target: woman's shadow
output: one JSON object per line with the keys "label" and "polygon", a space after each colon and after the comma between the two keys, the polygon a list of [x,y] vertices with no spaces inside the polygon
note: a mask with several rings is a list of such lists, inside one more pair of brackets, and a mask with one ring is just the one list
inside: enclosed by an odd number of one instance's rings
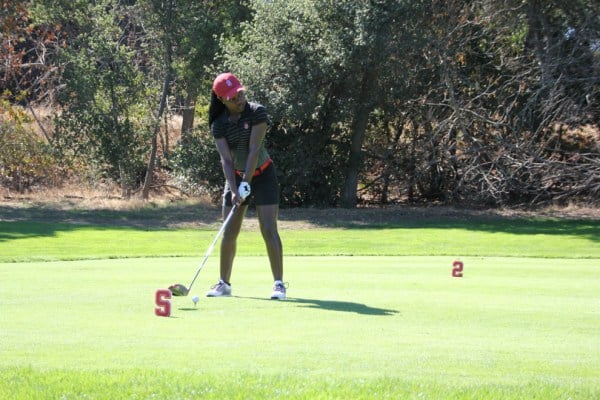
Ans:
{"label": "woman's shadow", "polygon": [[[355,313],[364,315],[387,316],[393,315],[399,312],[397,310],[373,307],[360,303],[344,301],[328,300],[323,300],[289,297],[282,302],[298,304],[303,307],[327,310],[334,311]],[[252,297],[240,297],[244,298],[260,300],[273,301],[275,300]]]}

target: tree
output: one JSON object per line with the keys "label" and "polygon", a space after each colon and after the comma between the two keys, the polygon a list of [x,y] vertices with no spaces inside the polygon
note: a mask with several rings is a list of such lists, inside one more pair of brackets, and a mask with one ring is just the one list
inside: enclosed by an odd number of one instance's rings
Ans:
{"label": "tree", "polygon": [[219,37],[236,37],[239,33],[239,24],[250,17],[250,11],[243,0],[179,0],[173,6],[172,23],[172,41],[177,44],[173,46],[173,71],[175,78],[175,93],[181,108],[182,119],[181,136],[185,138],[193,130],[196,111],[195,107],[199,96],[208,98],[210,93],[201,93],[213,78],[211,68],[214,64],[216,55],[219,50]]}
{"label": "tree", "polygon": [[[219,37],[236,37],[239,33],[240,23],[248,17],[249,10],[241,0],[181,0],[174,3],[170,29],[172,80],[169,90],[173,100],[171,107],[173,113],[182,113],[181,139],[174,147],[166,164],[171,176],[187,188],[197,189],[203,192],[207,191],[216,197],[222,189],[222,172],[212,137],[208,132],[206,117],[195,124],[196,113],[206,113],[210,97],[210,88],[216,67],[215,56],[219,48]],[[160,20],[162,13],[150,12],[151,20]],[[160,1],[150,1],[154,4],[154,9],[159,9]]]}
{"label": "tree", "polygon": [[[334,189],[341,205],[345,207],[355,207],[359,173],[362,168],[364,142],[372,113],[394,92],[390,88],[393,77],[387,78],[390,64],[399,58],[396,51],[402,46],[390,46],[391,37],[401,37],[403,33],[394,32],[406,17],[411,15],[422,6],[409,1],[324,1],[254,2],[255,12],[253,21],[244,25],[244,33],[239,40],[224,42],[224,55],[225,65],[238,72],[259,97],[271,105],[274,116],[285,135],[320,136],[310,141],[319,146],[311,148],[332,152],[315,169],[297,159],[298,163],[290,173],[299,180],[308,175]],[[311,191],[310,178],[305,182],[286,182],[302,191]],[[287,140],[289,146],[301,145],[297,140]],[[340,171],[331,178],[325,177],[331,170]],[[298,174],[293,171],[309,169],[309,174]],[[288,155],[295,149],[288,148],[280,151]]]}
{"label": "tree", "polygon": [[[493,205],[525,204],[599,197],[600,43],[600,5],[590,0],[568,2],[531,0],[473,1],[343,0],[235,1],[152,0],[102,1],[38,0],[34,2],[3,2],[2,7],[2,86],[9,101],[29,106],[35,100],[57,101],[56,131],[44,134],[64,162],[81,162],[121,184],[125,197],[145,178],[142,196],[147,198],[155,166],[165,166],[216,193],[222,184],[212,138],[204,120],[194,123],[194,111],[205,112],[212,77],[227,68],[236,72],[251,92],[250,97],[268,106],[272,121],[268,144],[282,171],[282,203],[290,205],[356,205],[358,201],[431,201]],[[161,155],[158,144],[161,117],[181,112],[183,116],[182,136],[169,163],[161,163],[168,151],[166,139]]]}
{"label": "tree", "polygon": [[[157,154],[158,140],[158,136],[160,129],[161,117],[165,111],[168,93],[172,78],[172,69],[173,47],[172,41],[173,17],[173,0],[168,0],[165,4],[161,2],[157,7],[158,14],[164,15],[164,18],[160,18],[160,30],[162,34],[164,50],[164,76],[158,109],[155,115],[155,119],[151,139],[151,148],[147,166],[146,173],[142,190],[142,198],[146,201],[149,197],[149,193],[153,180]],[[168,136],[168,131],[164,133]]]}
{"label": "tree", "polygon": [[[65,5],[70,11],[71,20],[67,22],[60,20],[55,22],[70,24],[71,40],[56,61],[64,66],[63,78],[65,86],[57,99],[64,111],[57,118],[53,145],[63,153],[86,157],[89,163],[120,183],[123,197],[130,197],[134,183],[140,182],[144,169],[144,157],[147,151],[151,122],[145,116],[153,103],[156,91],[150,74],[143,74],[143,69],[147,67],[149,59],[143,51],[136,51],[134,44],[139,38],[137,27],[142,26],[129,7],[116,4],[109,0],[104,0],[92,5],[78,3]],[[46,5],[55,12],[57,5]],[[54,16],[53,11],[43,15]]]}
{"label": "tree", "polygon": [[64,43],[64,36],[60,27],[49,24],[34,24],[30,14],[30,2],[1,2],[0,7],[0,58],[2,62],[0,66],[0,93],[6,98],[10,98],[12,102],[22,104],[28,108],[38,125],[46,140],[49,140],[49,134],[31,104],[45,102],[51,104],[54,100],[54,94],[58,79],[60,68],[52,66],[48,61]]}
{"label": "tree", "polygon": [[[209,75],[208,67],[213,61],[219,37],[228,28],[232,33],[237,31],[237,19],[244,17],[246,10],[238,1],[169,1],[143,0],[123,2],[104,0],[91,4],[85,1],[55,1],[40,0],[32,8],[37,24],[47,24],[61,27],[66,33],[65,47],[50,61],[63,71],[63,86],[58,101],[64,111],[57,119],[53,144],[63,154],[82,155],[102,173],[106,173],[121,184],[123,196],[129,196],[135,184],[143,182],[142,197],[146,199],[152,186],[155,166],[159,164],[158,139],[161,117],[170,112],[178,112],[181,99],[184,119],[181,133],[185,136],[193,128],[194,105],[200,89],[205,85]],[[168,153],[166,140],[162,155]],[[175,99],[169,105],[169,95]]]}
{"label": "tree", "polygon": [[22,193],[31,189],[36,185],[55,184],[59,182],[59,176],[52,150],[44,140],[31,129],[31,119],[21,107],[14,106],[7,100],[0,97],[0,146],[2,150],[0,154],[0,183],[7,188]]}
{"label": "tree", "polygon": [[[598,183],[585,177],[582,170],[598,171],[598,163],[580,147],[577,156],[573,151],[573,132],[567,135],[567,130],[597,119],[592,117],[597,111],[584,101],[598,93],[597,76],[598,60],[590,56],[590,39],[573,43],[565,34],[571,26],[593,38],[590,19],[585,16],[591,11],[589,2],[577,2],[566,7],[542,6],[540,2],[485,2],[441,1],[432,3],[430,17],[423,26],[427,41],[422,57],[414,58],[420,63],[410,84],[419,90],[418,101],[411,102],[406,115],[410,129],[409,178],[409,194],[446,202],[472,202],[491,205],[526,203],[564,199],[572,195],[593,197],[598,190]],[[594,151],[593,139],[586,144],[587,151]],[[599,130],[596,122],[592,132]],[[545,26],[543,35],[538,29]]]}

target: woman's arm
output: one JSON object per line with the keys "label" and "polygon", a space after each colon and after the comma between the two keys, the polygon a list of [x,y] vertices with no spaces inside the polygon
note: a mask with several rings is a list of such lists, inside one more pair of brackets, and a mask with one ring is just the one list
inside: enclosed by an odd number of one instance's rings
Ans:
{"label": "woman's arm", "polygon": [[252,181],[253,175],[255,170],[257,166],[258,155],[263,142],[266,135],[267,127],[267,122],[262,122],[252,127],[251,135],[249,143],[249,151],[246,163],[244,178],[243,180],[249,183]]}
{"label": "woman's arm", "polygon": [[232,194],[232,200],[233,204],[238,204],[237,200],[240,199],[236,182],[235,170],[233,158],[230,148],[225,138],[217,138],[215,140],[217,149],[220,156],[223,171],[228,184],[231,190]]}

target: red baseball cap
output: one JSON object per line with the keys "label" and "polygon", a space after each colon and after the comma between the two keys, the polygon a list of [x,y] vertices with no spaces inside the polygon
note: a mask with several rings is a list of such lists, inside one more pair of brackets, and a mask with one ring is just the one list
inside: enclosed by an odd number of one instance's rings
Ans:
{"label": "red baseball cap", "polygon": [[217,76],[213,83],[213,90],[216,94],[218,96],[227,100],[229,100],[236,96],[239,91],[245,90],[236,76],[229,72],[227,73],[223,73]]}

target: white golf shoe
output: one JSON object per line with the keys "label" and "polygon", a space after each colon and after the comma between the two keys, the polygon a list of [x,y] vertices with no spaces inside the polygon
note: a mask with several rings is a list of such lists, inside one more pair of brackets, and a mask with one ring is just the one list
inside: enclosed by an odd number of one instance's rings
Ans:
{"label": "white golf shoe", "polygon": [[276,281],[273,287],[273,291],[271,295],[271,299],[275,299],[282,300],[286,299],[286,290],[288,286],[288,284],[280,281]]}
{"label": "white golf shoe", "polygon": [[211,288],[206,294],[207,297],[213,297],[230,296],[231,294],[231,286],[223,281],[224,280],[219,280],[219,282],[213,286]]}

